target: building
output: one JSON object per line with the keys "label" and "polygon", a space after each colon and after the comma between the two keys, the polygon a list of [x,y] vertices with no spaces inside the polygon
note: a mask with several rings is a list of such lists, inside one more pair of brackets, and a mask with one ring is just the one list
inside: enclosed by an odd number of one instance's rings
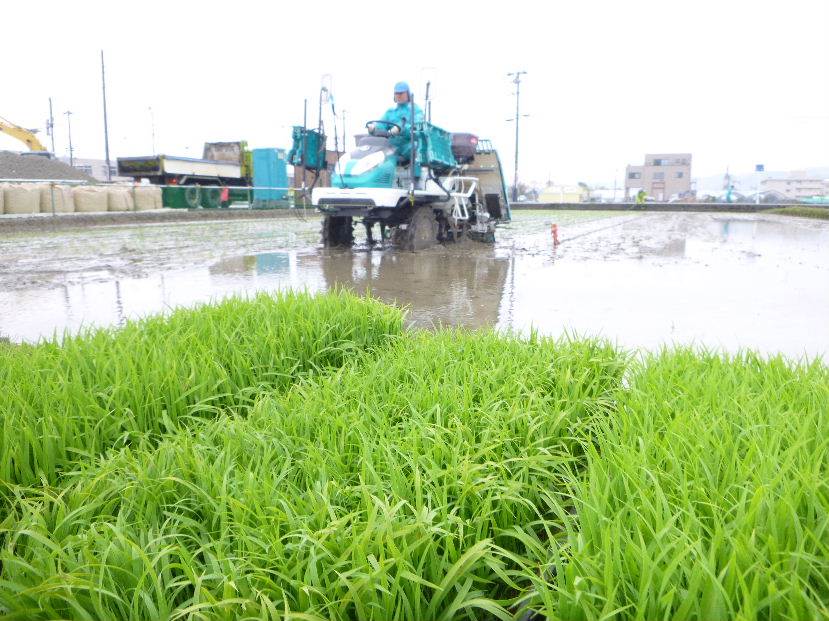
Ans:
{"label": "building", "polygon": [[[108,181],[106,169],[106,161],[101,159],[92,159],[80,158],[74,157],[72,166],[99,181]],[[132,181],[132,177],[118,177],[116,159],[112,158],[110,163],[111,181]],[[68,164],[70,163],[70,157],[60,157],[59,160]]]}
{"label": "building", "polygon": [[586,187],[575,185],[571,186],[565,185],[548,184],[545,188],[540,191],[537,200],[540,203],[574,203],[587,202],[589,198],[589,192]]}
{"label": "building", "polygon": [[624,193],[622,189],[597,188],[595,189],[591,189],[589,193],[589,201],[594,202],[609,203],[622,202],[624,199]]}
{"label": "building", "polygon": [[746,195],[745,200],[750,203],[777,204],[792,203],[796,202],[783,194],[774,190],[769,190],[767,191],[753,192]]}
{"label": "building", "polygon": [[634,198],[640,190],[644,190],[648,196],[658,201],[666,201],[675,196],[680,197],[688,197],[691,193],[691,164],[692,156],[688,153],[670,153],[666,154],[646,154],[644,165],[630,165],[626,166],[625,185],[625,198],[629,200]]}
{"label": "building", "polygon": [[769,178],[761,181],[761,188],[762,192],[774,192],[788,199],[795,200],[799,200],[829,194],[829,180],[818,179],[814,178],[805,178],[794,173],[789,178]]}

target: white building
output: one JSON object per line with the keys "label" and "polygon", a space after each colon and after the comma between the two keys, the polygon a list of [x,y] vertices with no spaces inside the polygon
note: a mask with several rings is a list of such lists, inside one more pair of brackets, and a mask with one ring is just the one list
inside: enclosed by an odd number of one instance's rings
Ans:
{"label": "white building", "polygon": [[829,194],[829,180],[813,178],[805,178],[796,174],[798,173],[792,173],[788,178],[772,178],[764,179],[761,183],[761,190],[764,192],[776,192],[790,199],[797,200],[808,198],[815,196],[821,196]]}
{"label": "white building", "polygon": [[[76,158],[73,158],[73,167],[94,178],[99,181],[108,181],[105,160],[100,159]],[[112,158],[110,162],[111,181],[131,181],[133,178],[125,177],[118,177],[116,159]],[[58,159],[66,164],[70,163],[70,157],[59,157]]]}
{"label": "white building", "polygon": [[613,189],[603,188],[599,188],[597,189],[591,189],[589,193],[589,200],[592,202],[612,203],[619,202],[624,202],[625,197],[624,194],[624,188]]}

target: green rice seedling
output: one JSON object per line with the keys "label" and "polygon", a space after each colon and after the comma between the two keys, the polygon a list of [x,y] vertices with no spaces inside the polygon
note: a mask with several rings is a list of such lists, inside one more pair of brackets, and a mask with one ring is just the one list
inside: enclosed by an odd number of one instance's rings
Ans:
{"label": "green rice seedling", "polygon": [[749,353],[733,357],[679,350],[646,357],[631,376],[629,389],[619,392],[617,415],[597,421],[595,439],[588,445],[587,470],[568,484],[578,510],[566,527],[568,537],[550,550],[549,567],[535,578],[539,591],[530,605],[549,619],[661,619],[714,621],[730,619],[829,619],[829,370],[819,362],[793,364],[777,357],[767,361]]}
{"label": "green rice seedling", "polygon": [[14,619],[509,619],[529,609],[549,619],[826,619],[829,611],[829,371],[820,362],[798,364],[746,354],[730,357],[683,349],[645,356],[631,367],[624,353],[595,341],[524,340],[487,333],[441,332],[379,337],[351,346],[320,375],[316,361],[241,397],[180,415],[175,424],[74,460],[57,485],[10,486],[7,515],[0,522],[0,615]]}
{"label": "green rice seedling", "polygon": [[261,396],[246,418],[229,414],[165,437],[155,449],[126,447],[66,477],[64,488],[20,497],[5,524],[5,545],[0,556],[0,604],[9,618],[228,619],[510,619],[510,607],[530,585],[529,577],[547,557],[547,542],[564,535],[563,526],[573,508],[563,483],[574,478],[584,460],[583,449],[595,419],[609,416],[626,361],[614,348],[595,342],[526,341],[493,335],[444,332],[404,336],[387,349],[359,356],[330,375],[301,381],[286,393]]}
{"label": "green rice seedling", "polygon": [[57,482],[58,474],[111,448],[146,445],[196,419],[210,418],[225,408],[246,409],[261,392],[285,390],[300,377],[342,365],[355,351],[378,347],[402,332],[402,312],[379,302],[340,292],[319,296],[304,294],[259,295],[251,299],[229,299],[214,305],[175,311],[168,315],[132,322],[119,329],[100,329],[28,346],[0,348],[0,511],[11,486]]}
{"label": "green rice seedling", "polygon": [[794,206],[784,207],[767,210],[765,213],[784,215],[808,218],[821,219],[825,220],[829,219],[829,207],[813,206],[808,206],[802,205],[800,206]]}

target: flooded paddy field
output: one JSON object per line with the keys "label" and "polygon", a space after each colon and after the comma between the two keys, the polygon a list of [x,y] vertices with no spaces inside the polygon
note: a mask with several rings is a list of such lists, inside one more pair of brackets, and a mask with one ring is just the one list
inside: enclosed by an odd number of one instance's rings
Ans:
{"label": "flooded paddy field", "polygon": [[[351,251],[320,248],[318,217],[91,227],[51,232],[22,231],[0,237],[0,335],[15,341],[30,341],[90,325],[121,325],[128,319],[237,294],[293,288],[321,291],[342,286],[408,307],[410,326],[455,325],[557,334],[602,335],[624,346],[655,349],[664,344],[684,343],[732,351],[745,348],[795,357],[825,355],[829,349],[829,223],[762,214],[735,214],[518,211],[512,223],[499,229],[495,246],[467,242],[410,254],[391,248],[368,248],[362,226],[355,227],[357,242]],[[550,228],[557,223],[560,245],[554,246]]]}

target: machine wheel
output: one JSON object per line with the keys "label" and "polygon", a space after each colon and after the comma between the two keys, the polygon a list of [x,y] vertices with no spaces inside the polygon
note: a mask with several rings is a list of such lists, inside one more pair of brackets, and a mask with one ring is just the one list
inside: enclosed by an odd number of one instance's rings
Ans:
{"label": "machine wheel", "polygon": [[424,249],[436,245],[438,234],[438,223],[431,206],[414,207],[406,229],[396,228],[394,238],[395,244],[406,250],[415,251]]}
{"label": "machine wheel", "polygon": [[321,233],[323,245],[327,247],[336,246],[351,246],[354,239],[352,217],[348,216],[325,216],[323,220]]}

